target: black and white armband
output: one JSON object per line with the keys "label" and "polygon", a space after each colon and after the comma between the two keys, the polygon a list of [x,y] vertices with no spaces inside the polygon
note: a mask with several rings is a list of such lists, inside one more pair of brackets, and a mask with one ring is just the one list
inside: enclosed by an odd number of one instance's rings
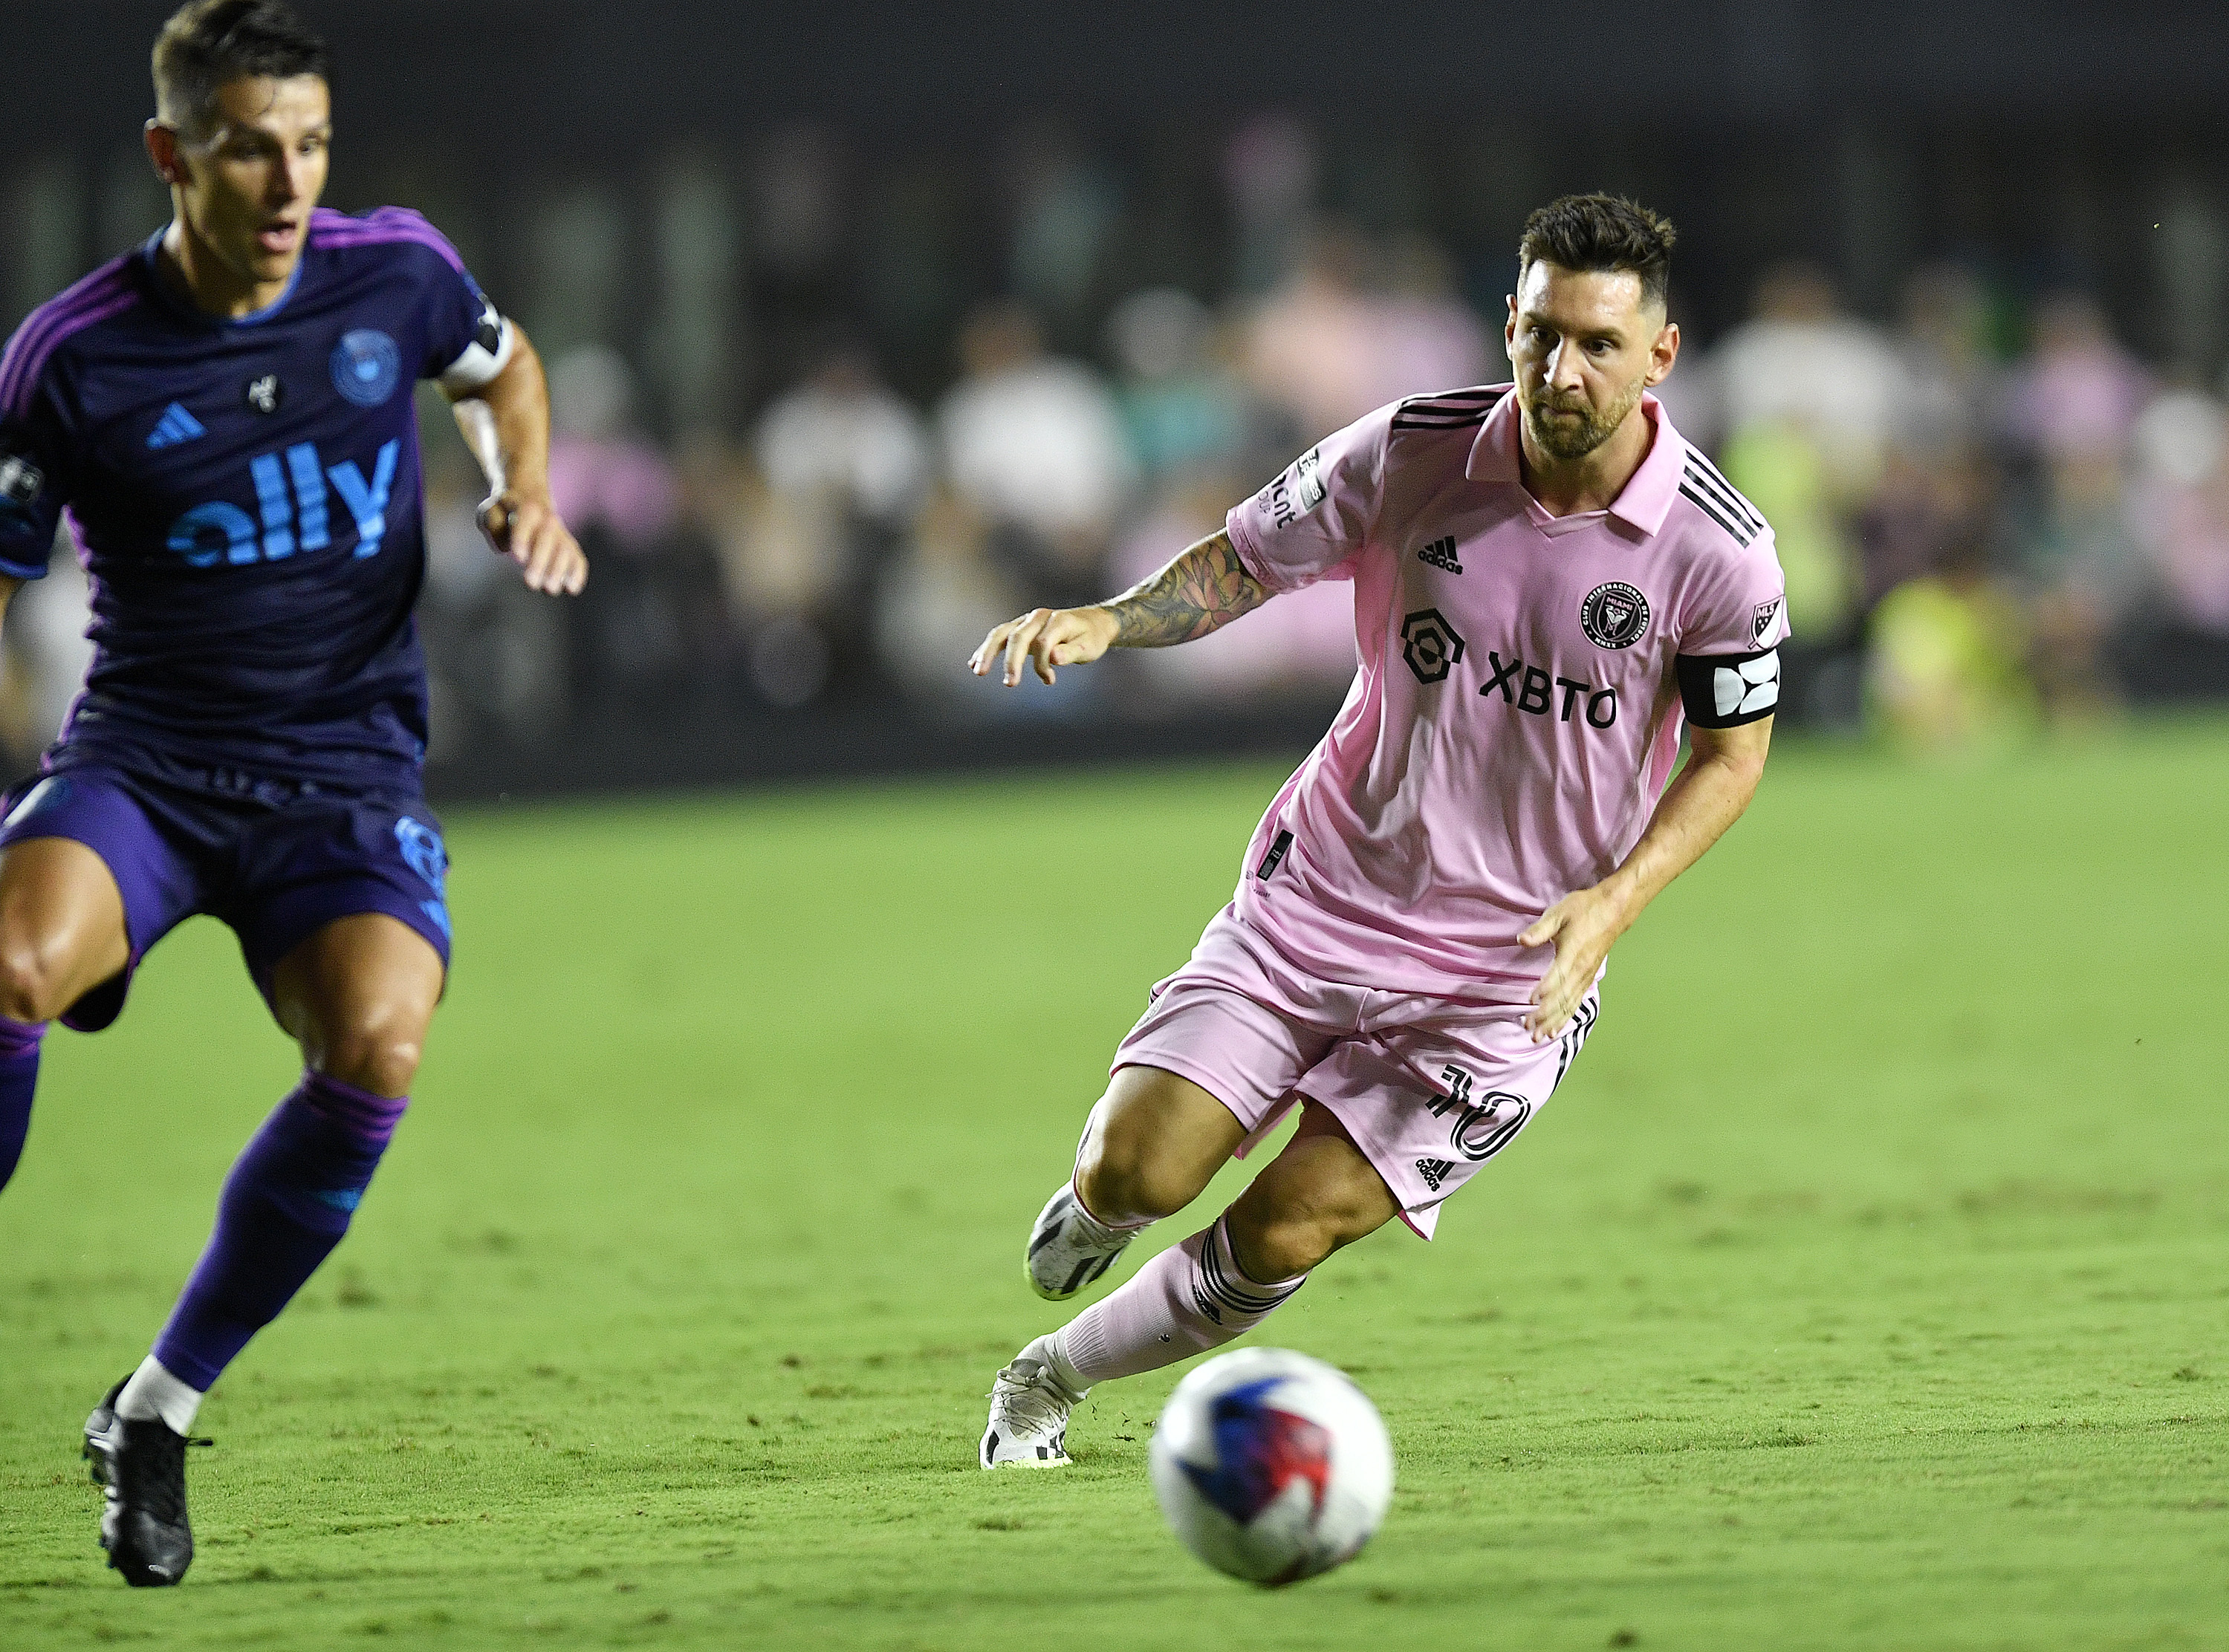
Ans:
{"label": "black and white armband", "polygon": [[1675,669],[1686,716],[1692,726],[1707,728],[1727,728],[1754,722],[1776,712],[1780,690],[1780,663],[1776,647],[1753,653],[1675,656]]}
{"label": "black and white armband", "polygon": [[487,385],[502,373],[513,354],[516,334],[511,323],[489,301],[485,303],[472,340],[462,353],[438,376],[440,387],[452,397],[466,395]]}

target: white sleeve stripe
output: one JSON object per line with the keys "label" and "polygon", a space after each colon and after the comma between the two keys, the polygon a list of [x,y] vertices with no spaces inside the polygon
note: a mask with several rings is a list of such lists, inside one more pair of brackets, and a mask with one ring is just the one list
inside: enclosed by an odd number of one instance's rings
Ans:
{"label": "white sleeve stripe", "polygon": [[482,388],[502,373],[513,354],[516,335],[508,317],[496,317],[498,336],[494,350],[488,350],[477,335],[462,353],[439,376],[438,381],[443,389],[453,394]]}

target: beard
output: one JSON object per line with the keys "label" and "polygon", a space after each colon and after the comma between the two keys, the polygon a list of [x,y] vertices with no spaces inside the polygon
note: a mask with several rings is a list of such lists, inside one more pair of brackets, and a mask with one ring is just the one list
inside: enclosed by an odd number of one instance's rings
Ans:
{"label": "beard", "polygon": [[[1555,458],[1567,461],[1583,458],[1610,438],[1636,407],[1645,387],[1637,381],[1608,408],[1597,409],[1584,405],[1574,409],[1560,408],[1544,400],[1527,404],[1524,409],[1526,423],[1538,446]],[[1577,412],[1577,419],[1556,416]]]}

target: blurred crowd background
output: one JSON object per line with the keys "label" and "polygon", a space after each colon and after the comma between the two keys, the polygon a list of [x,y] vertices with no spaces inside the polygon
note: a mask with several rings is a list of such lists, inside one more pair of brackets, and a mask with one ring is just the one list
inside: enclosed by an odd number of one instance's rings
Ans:
{"label": "blurred crowd background", "polygon": [[[1661,57],[1659,79],[1628,98],[1559,51],[1573,100],[1501,85],[1495,30],[1532,14],[1493,4],[1380,17],[1348,84],[1308,10],[1227,8],[1262,23],[1257,41],[1171,16],[1159,48],[1177,60],[1197,34],[1248,72],[1181,63],[1157,86],[1152,18],[1134,19],[1094,78],[1059,44],[1030,73],[1030,26],[988,18],[927,64],[872,52],[864,85],[821,92],[810,39],[754,42],[748,22],[700,7],[651,8],[650,44],[600,32],[600,7],[304,7],[337,45],[337,157],[328,204],[424,209],[545,353],[556,411],[552,484],[595,570],[575,605],[530,597],[472,528],[478,478],[437,398],[426,403],[430,555],[421,618],[435,674],[434,776],[453,792],[920,765],[1007,750],[1215,749],[1283,741],[1335,706],[1354,665],[1346,586],[1285,598],[1202,644],[1119,657],[1047,693],[997,694],[960,668],[986,629],[1022,608],[1103,597],[1147,574],[1321,435],[1394,397],[1506,377],[1500,330],[1525,212],[1569,189],[1630,191],[1680,224],[1672,304],[1686,339],[1667,407],[1775,525],[1796,637],[1782,722],[1912,749],[1986,749],[2229,690],[2229,148],[2200,33],[2122,29],[2091,57],[2070,23],[2048,74],[2010,48],[2017,31],[2052,28],[2051,8],[2009,10],[1993,40],[1943,46],[1922,86],[1897,81],[1878,42],[1838,52],[1824,9],[1744,0],[1650,15],[1709,21],[1718,54]],[[164,222],[168,205],[138,151],[145,47],[166,6],[37,4],[67,33],[67,86],[0,144],[5,321]],[[8,618],[0,740],[20,768],[56,726],[83,666],[84,582],[67,554]],[[891,48],[921,27],[859,8]],[[1481,67],[1467,98],[1440,59],[1450,49]],[[510,119],[490,115],[514,74],[528,90]],[[476,16],[485,53],[456,60]],[[1430,96],[1397,96],[1404,64]]]}

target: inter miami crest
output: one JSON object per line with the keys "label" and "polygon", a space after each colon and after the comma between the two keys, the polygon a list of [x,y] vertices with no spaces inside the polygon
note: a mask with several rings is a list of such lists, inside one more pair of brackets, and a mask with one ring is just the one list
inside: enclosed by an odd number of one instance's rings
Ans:
{"label": "inter miami crest", "polygon": [[250,380],[245,388],[245,399],[248,406],[256,413],[267,415],[277,411],[283,399],[283,386],[277,374],[266,374]]}
{"label": "inter miami crest", "polygon": [[1432,684],[1445,681],[1453,667],[1461,660],[1465,649],[1464,641],[1436,609],[1427,609],[1406,615],[1403,624],[1404,659],[1421,683]]}
{"label": "inter miami crest", "polygon": [[1596,586],[1583,600],[1579,612],[1583,631],[1590,640],[1603,649],[1622,650],[1634,645],[1646,635],[1652,614],[1646,598],[1636,587],[1624,582],[1612,581]]}

